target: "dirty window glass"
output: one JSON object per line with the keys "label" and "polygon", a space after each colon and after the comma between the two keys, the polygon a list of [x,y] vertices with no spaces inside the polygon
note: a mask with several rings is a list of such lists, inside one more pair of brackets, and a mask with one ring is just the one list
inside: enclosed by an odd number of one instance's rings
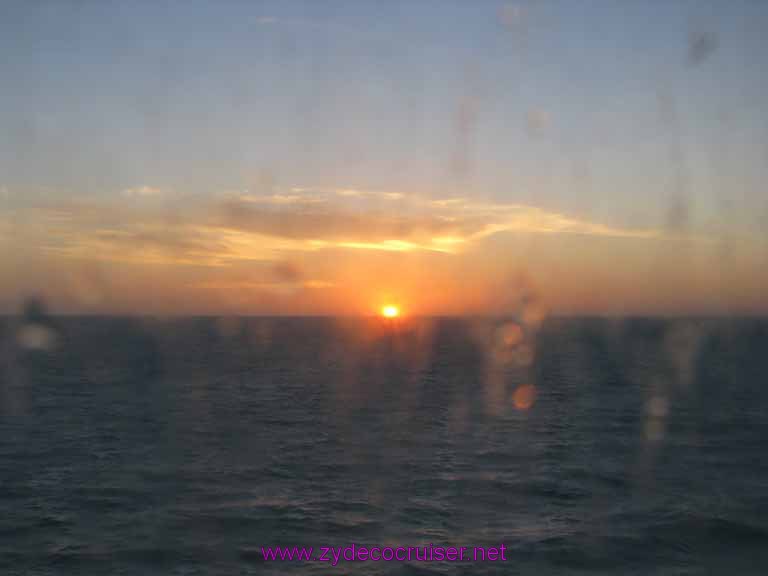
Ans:
{"label": "dirty window glass", "polygon": [[768,572],[768,321],[768,167],[768,82],[765,67],[768,4],[760,2],[548,1],[105,2],[8,0],[0,5],[0,570],[8,574],[707,574]]}

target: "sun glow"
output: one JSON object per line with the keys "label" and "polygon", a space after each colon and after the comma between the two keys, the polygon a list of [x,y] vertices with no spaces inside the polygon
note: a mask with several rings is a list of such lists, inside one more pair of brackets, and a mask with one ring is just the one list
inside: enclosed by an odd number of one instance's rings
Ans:
{"label": "sun glow", "polygon": [[393,305],[386,305],[381,308],[381,315],[386,318],[396,318],[400,315],[400,311],[398,307]]}

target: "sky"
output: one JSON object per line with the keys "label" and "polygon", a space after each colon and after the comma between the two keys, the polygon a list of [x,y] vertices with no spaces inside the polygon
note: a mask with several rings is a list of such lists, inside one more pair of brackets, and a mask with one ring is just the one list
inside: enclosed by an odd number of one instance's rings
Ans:
{"label": "sky", "polygon": [[552,314],[763,314],[768,312],[768,191],[768,76],[764,72],[768,4],[756,1],[710,2],[461,2],[412,0],[387,2],[2,2],[0,15],[0,311],[15,312],[30,295],[44,299],[52,310],[66,313],[191,314],[370,314],[391,303],[414,315],[512,313],[528,302]]}

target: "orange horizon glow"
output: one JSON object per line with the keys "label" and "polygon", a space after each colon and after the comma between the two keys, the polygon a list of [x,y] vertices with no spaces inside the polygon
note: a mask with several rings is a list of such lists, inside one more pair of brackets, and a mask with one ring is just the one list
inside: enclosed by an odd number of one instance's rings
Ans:
{"label": "orange horizon glow", "polygon": [[[525,315],[524,321],[539,324],[543,315],[668,315],[767,314],[766,294],[768,245],[735,240],[726,260],[719,244],[695,237],[626,238],[618,241],[601,233],[578,235],[562,233],[496,233],[492,237],[468,236],[462,249],[450,254],[426,250],[397,251],[353,248],[329,244],[315,247],[291,236],[307,225],[307,235],[329,231],[317,229],[318,222],[284,222],[278,218],[263,232],[240,231],[195,220],[198,213],[191,210],[176,228],[164,222],[158,206],[131,207],[120,198],[88,205],[94,212],[82,211],[76,201],[63,209],[68,218],[53,214],[44,206],[23,208],[22,244],[15,244],[10,235],[11,219],[0,217],[0,251],[6,264],[0,267],[0,312],[12,314],[20,310],[27,295],[38,295],[54,313],[90,314],[225,315],[319,315],[376,317],[390,324],[425,316]],[[450,222],[468,218],[469,229],[482,205],[469,202],[465,208],[439,214]],[[371,214],[370,226],[350,227],[349,237],[368,241],[368,229],[376,230],[376,214]],[[49,218],[64,244],[53,247]],[[200,213],[215,213],[218,205],[201,202]],[[509,343],[522,337],[514,329],[502,336]],[[638,282],[639,273],[654,283]]]}

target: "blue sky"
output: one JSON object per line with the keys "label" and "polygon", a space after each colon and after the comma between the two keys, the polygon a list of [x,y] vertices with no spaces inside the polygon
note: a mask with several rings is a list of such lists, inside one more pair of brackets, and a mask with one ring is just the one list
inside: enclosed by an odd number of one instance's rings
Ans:
{"label": "blue sky", "polygon": [[763,70],[768,4],[757,2],[410,2],[5,2],[0,9],[0,183],[7,206],[22,204],[31,193],[49,198],[111,197],[126,190],[153,189],[209,197],[231,190],[265,194],[300,188],[323,189],[344,188],[524,205],[618,227],[646,229],[667,226],[683,204],[686,228],[705,235],[718,231],[759,236],[768,208],[764,186],[768,162],[768,81]]}

